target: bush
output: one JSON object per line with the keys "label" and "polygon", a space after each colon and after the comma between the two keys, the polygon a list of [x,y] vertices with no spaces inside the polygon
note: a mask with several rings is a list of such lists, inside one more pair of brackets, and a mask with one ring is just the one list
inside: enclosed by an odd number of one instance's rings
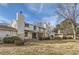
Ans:
{"label": "bush", "polygon": [[24,41],[20,40],[15,40],[14,44],[18,46],[20,46],[24,45]]}
{"label": "bush", "polygon": [[65,36],[63,36],[63,39],[67,39],[67,37]]}
{"label": "bush", "polygon": [[68,37],[64,36],[63,39],[73,39],[73,37]]}
{"label": "bush", "polygon": [[41,37],[39,37],[39,40],[43,40],[43,38]]}
{"label": "bush", "polygon": [[46,37],[46,38],[43,39],[45,40],[50,40],[50,37]]}
{"label": "bush", "polygon": [[14,43],[14,39],[11,38],[13,37],[5,37],[3,40],[4,43],[9,43],[7,44],[11,43]]}
{"label": "bush", "polygon": [[16,45],[24,45],[23,39],[22,41],[19,37],[15,36],[11,36],[13,37],[5,37],[3,40],[3,42],[9,44],[10,43],[14,43]]}
{"label": "bush", "polygon": [[22,40],[20,38],[16,36],[12,36],[11,38],[15,40]]}
{"label": "bush", "polygon": [[54,37],[54,39],[63,39],[60,37]]}
{"label": "bush", "polygon": [[73,39],[73,37],[68,37],[68,39]]}
{"label": "bush", "polygon": [[50,40],[50,37],[39,37],[39,40]]}

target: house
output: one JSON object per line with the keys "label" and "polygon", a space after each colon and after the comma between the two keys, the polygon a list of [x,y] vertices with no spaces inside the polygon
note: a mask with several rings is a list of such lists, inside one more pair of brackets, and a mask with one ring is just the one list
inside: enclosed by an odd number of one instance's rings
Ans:
{"label": "house", "polygon": [[2,24],[0,24],[0,40],[1,42],[3,38],[7,36],[17,36],[17,30],[15,28]]}
{"label": "house", "polygon": [[[22,12],[20,11],[21,12],[16,13],[16,19],[15,20],[11,22],[10,26],[6,25],[2,24],[4,25],[0,25],[0,38],[2,38],[2,39],[7,36],[17,36],[21,38],[22,40],[27,39],[36,39],[45,38],[49,37],[49,34],[51,35],[53,35],[49,33],[53,33],[49,31],[51,30],[48,28],[46,28],[47,24],[46,25],[46,26],[45,25],[45,24],[43,25],[46,27],[39,26],[39,25],[30,24],[25,22],[24,16]],[[27,20],[26,19],[26,21],[27,21]]]}
{"label": "house", "polygon": [[[0,24],[0,40],[2,41],[3,38],[7,36],[11,36],[9,37],[13,36],[17,36],[21,38],[22,40],[27,39],[36,39],[45,38],[49,37],[49,34],[52,35],[52,33],[49,28],[50,27],[46,28],[47,24],[44,24],[45,27],[44,27],[37,25],[26,23],[25,22],[24,16],[22,12],[21,11],[17,13],[16,14],[16,19],[13,21],[12,21],[10,25],[2,24]],[[26,19],[26,21],[27,21],[27,20]]]}
{"label": "house", "polygon": [[[16,19],[14,22],[13,21],[11,26],[17,29],[17,32],[18,36],[24,40],[25,39],[39,39],[41,37],[45,37],[43,38],[48,37],[47,29],[43,27],[31,24],[23,22],[25,21],[23,13],[21,11],[18,13],[16,13]],[[27,20],[26,19],[26,21],[27,21]]]}

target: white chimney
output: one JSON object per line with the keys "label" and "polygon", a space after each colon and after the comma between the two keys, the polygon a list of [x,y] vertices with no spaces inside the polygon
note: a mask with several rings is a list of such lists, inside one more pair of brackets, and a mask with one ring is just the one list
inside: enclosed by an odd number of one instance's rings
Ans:
{"label": "white chimney", "polygon": [[16,14],[17,27],[18,35],[21,39],[24,39],[24,17],[22,13],[22,11],[21,11],[17,13]]}

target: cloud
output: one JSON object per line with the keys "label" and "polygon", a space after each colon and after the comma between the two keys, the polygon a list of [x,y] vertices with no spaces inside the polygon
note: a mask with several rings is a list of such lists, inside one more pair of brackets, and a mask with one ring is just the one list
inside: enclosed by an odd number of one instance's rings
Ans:
{"label": "cloud", "polygon": [[40,4],[39,14],[41,11],[42,13],[42,11],[44,4]]}
{"label": "cloud", "polygon": [[0,3],[1,6],[8,6],[8,3]]}
{"label": "cloud", "polygon": [[34,3],[30,3],[28,4],[24,4],[26,8],[30,8],[29,9],[34,11],[38,11],[39,5],[40,4]]}
{"label": "cloud", "polygon": [[41,3],[34,3],[36,4],[32,3],[34,4],[27,4],[29,5],[25,4],[23,5],[28,6],[29,9],[31,10],[39,13],[42,12],[43,6],[45,4]]}
{"label": "cloud", "polygon": [[24,17],[28,18],[26,17],[30,17],[26,14],[22,14],[24,15]]}
{"label": "cloud", "polygon": [[29,7],[30,9],[34,11],[38,11],[38,9],[34,7]]}
{"label": "cloud", "polygon": [[9,23],[11,21],[1,16],[0,17],[0,23]]}

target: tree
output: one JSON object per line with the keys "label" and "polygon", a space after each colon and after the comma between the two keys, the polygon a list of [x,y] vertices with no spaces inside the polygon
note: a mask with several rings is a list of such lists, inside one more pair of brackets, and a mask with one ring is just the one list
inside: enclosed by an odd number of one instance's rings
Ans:
{"label": "tree", "polygon": [[59,24],[60,25],[59,29],[60,29],[62,34],[66,34],[67,35],[71,34],[72,36],[73,32],[72,29],[73,31],[72,27],[72,23],[71,20],[67,19],[66,19]]}
{"label": "tree", "polygon": [[60,24],[57,24],[56,26],[57,30],[60,29]]}
{"label": "tree", "polygon": [[60,16],[65,19],[71,20],[72,21],[72,25],[74,37],[75,40],[76,38],[76,21],[79,15],[79,12],[77,6],[79,4],[73,3],[69,4],[58,4],[58,9],[57,7],[56,13]]}

